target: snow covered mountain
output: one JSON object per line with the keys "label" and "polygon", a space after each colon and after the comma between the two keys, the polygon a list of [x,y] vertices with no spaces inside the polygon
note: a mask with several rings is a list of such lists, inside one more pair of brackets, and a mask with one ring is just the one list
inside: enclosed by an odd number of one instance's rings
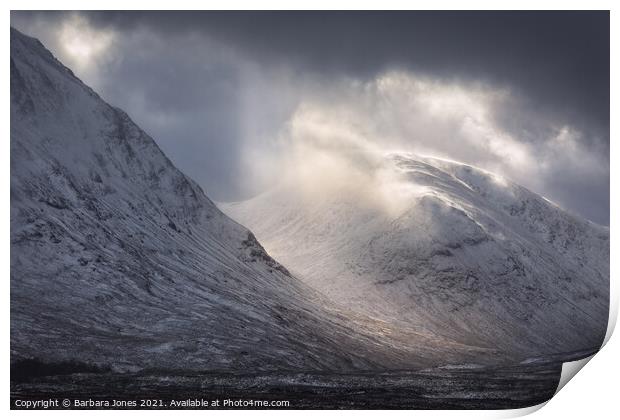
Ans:
{"label": "snow covered mountain", "polygon": [[296,193],[297,186],[290,183],[247,202],[224,206],[227,212],[257,233],[257,237],[221,212],[196,184],[176,169],[156,145],[124,112],[107,104],[36,41],[11,28],[11,362],[30,359],[52,362],[72,361],[111,367],[118,372],[145,369],[335,371],[408,369],[460,363],[490,363],[599,346],[607,321],[609,269],[609,230],[572,216],[531,192],[479,170],[450,162],[399,155],[385,160],[385,166],[399,174],[399,181],[387,193],[397,198],[388,211],[374,205],[360,205],[358,194],[346,187],[311,202]]}
{"label": "snow covered mountain", "polygon": [[[251,233],[218,210],[197,184],[176,169],[149,136],[133,123],[126,113],[107,104],[49,53],[40,42],[11,28],[11,353],[13,362],[30,359],[52,362],[76,361],[82,363],[109,366],[120,372],[147,368],[202,370],[345,370],[418,364],[423,358],[408,363],[410,352],[401,345],[372,332],[382,327],[380,323],[357,333],[352,320],[294,277],[267,254]],[[426,345],[428,355],[434,345]],[[421,344],[407,345],[415,350]]]}
{"label": "snow covered mountain", "polygon": [[219,206],[229,215],[252,229],[266,249],[298,277],[350,310],[388,323],[394,331],[409,329],[466,345],[492,349],[517,359],[596,348],[603,342],[608,318],[609,286],[609,230],[568,213],[542,197],[498,176],[464,164],[406,154],[390,154],[381,158],[380,171],[391,174],[381,186],[360,194],[358,186],[347,183],[334,187],[330,193],[304,196],[294,178],[265,193],[245,202],[225,204]]}

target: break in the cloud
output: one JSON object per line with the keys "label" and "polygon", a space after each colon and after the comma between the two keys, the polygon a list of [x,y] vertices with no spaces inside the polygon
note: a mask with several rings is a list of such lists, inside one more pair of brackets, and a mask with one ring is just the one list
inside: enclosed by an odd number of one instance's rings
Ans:
{"label": "break in the cloud", "polygon": [[609,223],[609,20],[608,13],[584,12],[491,13],[487,12],[440,13],[436,12],[319,13],[133,12],[12,12],[12,26],[39,39],[108,101],[128,111],[156,140],[178,166],[204,186],[215,200],[235,200],[254,194],[281,177],[295,155],[316,156],[341,159],[352,151],[403,150],[451,158],[498,172],[599,223]]}
{"label": "break in the cloud", "polygon": [[[336,182],[357,180],[359,184],[372,184],[377,182],[373,175],[386,179],[379,157],[393,150],[458,160],[486,169],[514,180],[556,200],[563,201],[557,187],[559,183],[567,183],[573,186],[607,178],[609,170],[599,152],[585,147],[581,132],[568,125],[542,124],[533,113],[522,123],[524,127],[520,137],[501,126],[498,116],[523,106],[508,90],[484,85],[442,81],[405,72],[385,72],[368,82],[353,80],[341,83],[325,92],[316,91],[306,94],[279,136],[279,152],[266,152],[247,144],[246,159],[248,167],[254,162],[267,163],[258,171],[273,181],[284,173],[288,176],[302,175],[298,182],[316,193]],[[531,124],[538,125],[537,130],[526,130]],[[537,133],[535,138],[529,138],[531,131]],[[346,168],[345,173],[337,167]]]}

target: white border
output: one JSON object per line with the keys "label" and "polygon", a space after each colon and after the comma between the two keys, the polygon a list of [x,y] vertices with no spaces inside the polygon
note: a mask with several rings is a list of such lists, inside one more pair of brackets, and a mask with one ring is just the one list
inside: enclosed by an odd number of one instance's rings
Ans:
{"label": "white border", "polygon": [[[490,9],[507,10],[530,9],[534,10],[555,9],[588,9],[611,10],[611,75],[611,138],[617,138],[619,115],[617,106],[618,86],[613,76],[619,72],[617,48],[619,43],[617,26],[620,20],[613,9],[614,1],[564,1],[560,2],[533,0],[495,2],[491,1],[419,1],[415,2],[384,0],[380,2],[359,1],[353,2],[338,2],[333,0],[297,1],[293,4],[285,1],[246,1],[239,0],[211,2],[207,4],[197,1],[178,0],[172,3],[159,0],[145,1],[94,0],[87,3],[80,1],[26,1],[7,1],[8,8],[3,16],[6,37],[2,45],[4,58],[9,55],[8,28],[10,24],[10,9],[22,10],[55,9],[83,10],[94,9],[122,10],[137,9],[200,9],[206,6],[210,9],[256,9],[258,5],[266,9],[414,9],[425,10],[447,9],[462,10],[466,6],[473,10]],[[619,372],[620,345],[617,338],[611,340],[597,356],[585,367],[577,380],[572,381],[541,410],[533,415],[537,418],[554,418],[581,419],[585,417],[604,418],[617,411],[616,377]],[[9,410],[9,360],[10,336],[9,307],[10,303],[9,288],[10,217],[9,196],[10,192],[9,125],[10,77],[7,62],[0,69],[2,74],[3,126],[6,134],[5,153],[0,154],[1,167],[5,173],[0,187],[2,196],[6,201],[2,207],[1,231],[5,241],[2,246],[2,259],[5,275],[4,287],[2,291],[4,321],[1,325],[4,340],[5,358],[0,367],[4,381],[2,391],[4,409]],[[487,411],[338,411],[336,416],[348,418],[367,418],[386,415],[402,418],[500,418],[520,416],[532,412],[533,408],[519,410]],[[232,418],[243,416],[287,420],[291,417],[310,418],[317,414],[312,411],[184,411],[183,416],[203,419],[207,417]],[[151,419],[167,418],[174,413],[167,411],[135,411],[131,412],[109,411],[91,411],[87,413],[76,411],[48,412],[44,415],[49,418],[82,417],[87,414],[89,418],[101,418],[112,416],[123,418],[147,417]],[[610,322],[607,341],[616,321],[618,309],[618,247],[614,239],[617,232],[615,218],[612,217],[611,228],[612,243],[611,250],[611,297]],[[615,165],[618,161],[618,147],[611,143],[611,185],[617,185],[619,169]],[[43,413],[12,410],[9,415],[22,418],[39,418]],[[611,200],[611,215],[620,214],[618,193],[612,189]],[[333,411],[321,411],[321,416],[333,416]]]}

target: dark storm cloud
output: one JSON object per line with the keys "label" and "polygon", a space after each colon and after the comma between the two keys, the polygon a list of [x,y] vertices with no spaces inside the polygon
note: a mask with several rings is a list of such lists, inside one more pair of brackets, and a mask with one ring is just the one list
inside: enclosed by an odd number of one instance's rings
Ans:
{"label": "dark storm cloud", "polygon": [[[278,98],[283,92],[270,92],[269,87],[286,90],[273,74],[283,68],[294,75],[292,83],[329,85],[342,78],[371,79],[385,70],[402,69],[450,81],[464,80],[509,88],[519,100],[519,108],[496,109],[494,117],[503,128],[524,142],[534,143],[549,136],[549,127],[536,121],[551,120],[576,127],[583,135],[578,139],[584,147],[597,151],[604,163],[609,164],[609,12],[82,12],[92,26],[120,34],[116,49],[120,58],[102,74],[98,88],[108,100],[128,110],[157,140],[178,165],[205,186],[216,199],[234,199],[243,195],[243,170],[237,158],[248,122],[240,119],[240,108],[245,106],[243,95],[254,87],[247,77],[258,79],[259,88],[251,94]],[[609,223],[609,177],[585,178],[577,171],[568,173],[560,168],[549,172],[548,184],[554,186],[554,197],[564,205],[598,222]],[[60,12],[12,12],[12,25],[27,32],[35,32],[35,22],[45,22],[48,28],[58,25],[72,14]],[[283,104],[259,107],[252,126],[278,126],[294,108],[295,99],[283,98]],[[39,33],[32,33],[53,49],[55,41],[39,26]]]}
{"label": "dark storm cloud", "polygon": [[518,87],[538,106],[566,112],[573,118],[585,117],[606,127],[609,121],[609,13],[603,12],[417,12],[128,12],[91,13],[93,20],[99,24],[127,29],[143,25],[163,34],[173,34],[198,31],[239,47],[257,60],[270,62],[274,60],[297,64],[300,69],[327,74],[338,72],[366,77],[395,65],[446,77],[468,77]]}

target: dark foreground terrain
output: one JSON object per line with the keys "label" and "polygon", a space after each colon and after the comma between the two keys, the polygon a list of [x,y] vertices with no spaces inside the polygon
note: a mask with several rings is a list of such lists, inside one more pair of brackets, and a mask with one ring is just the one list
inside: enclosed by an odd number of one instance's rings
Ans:
{"label": "dark foreground terrain", "polygon": [[[412,372],[349,374],[308,373],[240,374],[209,373],[205,374],[143,374],[85,373],[49,376],[11,381],[11,408],[24,408],[24,401],[58,399],[58,408],[63,408],[63,400],[68,408],[191,408],[224,409],[230,408],[343,409],[501,409],[528,407],[551,399],[557,387],[561,371],[561,362],[535,361],[507,367],[498,368],[464,367],[448,367]],[[219,400],[218,406],[214,405],[213,400]]]}

